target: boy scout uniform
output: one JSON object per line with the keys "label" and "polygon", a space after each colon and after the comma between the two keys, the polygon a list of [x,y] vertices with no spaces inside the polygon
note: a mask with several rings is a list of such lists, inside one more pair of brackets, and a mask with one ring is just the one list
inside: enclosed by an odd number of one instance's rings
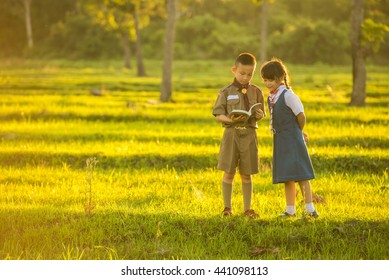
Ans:
{"label": "boy scout uniform", "polygon": [[[259,172],[258,165],[258,153],[256,129],[258,128],[257,122],[254,117],[250,117],[247,121],[243,122],[227,123],[222,124],[225,129],[221,143],[218,161],[218,169],[235,175],[236,169],[239,165],[239,173],[246,175],[251,175]],[[259,87],[253,84],[249,84],[246,89],[240,89],[237,85],[233,83],[220,91],[212,112],[214,116],[221,115],[228,116],[233,109],[246,110],[244,93],[247,95],[249,106],[250,107],[256,103],[261,103],[260,108],[265,114],[263,93]]]}

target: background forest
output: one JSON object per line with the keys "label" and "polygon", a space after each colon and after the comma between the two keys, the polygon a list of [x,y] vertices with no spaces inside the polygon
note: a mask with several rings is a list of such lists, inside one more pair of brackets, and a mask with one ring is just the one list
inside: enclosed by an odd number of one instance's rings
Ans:
{"label": "background forest", "polygon": [[[141,42],[141,50],[145,59],[161,59],[163,55],[163,48],[166,16],[165,1],[161,0],[145,1],[96,1],[64,0],[59,1],[43,0],[1,0],[0,5],[0,58],[19,57],[29,58],[92,59],[119,59],[123,57],[126,39],[128,42],[127,56],[135,55],[136,44]],[[306,64],[321,63],[337,65],[350,63],[350,0],[311,0],[307,1],[293,0],[275,0],[269,2],[267,9],[267,57],[278,56],[291,63]],[[245,0],[234,1],[230,0],[194,1],[181,0],[178,13],[174,51],[174,59],[228,59],[242,51],[249,51],[259,55],[261,30],[261,1]],[[389,2],[385,0],[370,0],[365,2],[365,17],[376,23],[389,25]],[[389,63],[389,33],[388,32],[373,46],[367,62],[384,65]],[[33,47],[27,44],[25,12],[24,3],[29,1],[33,42]],[[137,6],[138,17],[135,21],[132,13]],[[136,36],[140,39],[137,43]]]}

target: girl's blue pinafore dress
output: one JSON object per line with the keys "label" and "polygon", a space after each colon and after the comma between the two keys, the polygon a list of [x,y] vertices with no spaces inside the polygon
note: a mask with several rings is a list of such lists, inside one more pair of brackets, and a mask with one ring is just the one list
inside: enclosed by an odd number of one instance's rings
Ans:
{"label": "girl's blue pinafore dress", "polygon": [[[284,90],[274,105],[273,110],[272,125],[275,130],[275,134],[273,136],[273,184],[281,183],[291,181],[300,181],[314,179],[314,173],[312,165],[302,133],[297,121],[296,117],[291,109],[286,105],[284,95],[287,90]],[[270,101],[268,97],[268,105],[270,109]]]}

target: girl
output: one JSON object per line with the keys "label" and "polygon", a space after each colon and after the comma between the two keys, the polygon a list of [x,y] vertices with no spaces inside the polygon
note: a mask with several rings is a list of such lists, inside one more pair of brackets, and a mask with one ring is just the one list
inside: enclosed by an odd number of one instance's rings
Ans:
{"label": "girl", "polygon": [[314,173],[311,161],[305,143],[308,142],[308,136],[303,131],[306,120],[304,112],[303,106],[298,96],[293,93],[289,85],[289,78],[287,69],[280,59],[273,58],[272,60],[265,63],[261,66],[260,73],[264,84],[269,90],[268,104],[270,113],[270,126],[273,137],[273,184],[281,183],[285,183],[286,207],[286,211],[279,216],[284,217],[296,217],[296,187],[295,182],[299,183],[304,199],[306,212],[308,216],[315,218],[319,216],[312,201],[312,196],[310,182],[309,180],[314,179]]}

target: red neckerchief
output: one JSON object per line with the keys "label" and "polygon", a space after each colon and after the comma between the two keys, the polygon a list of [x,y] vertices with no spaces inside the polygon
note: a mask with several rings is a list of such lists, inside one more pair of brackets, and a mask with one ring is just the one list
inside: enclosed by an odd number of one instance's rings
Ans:
{"label": "red neckerchief", "polygon": [[272,92],[270,92],[269,98],[270,104],[269,108],[270,110],[270,130],[272,134],[275,134],[276,132],[274,128],[273,127],[273,111],[275,103],[274,101],[277,93],[278,93],[279,89],[281,85],[284,85],[284,83],[281,83],[277,89]]}
{"label": "red neckerchief", "polygon": [[281,86],[285,84],[283,83],[281,83],[277,89],[271,92],[270,93],[269,97],[271,110],[274,106],[274,100],[276,96],[277,92],[278,93],[280,85]]}
{"label": "red neckerchief", "polygon": [[244,100],[246,109],[248,111],[250,107],[249,102],[247,95],[247,91],[250,84],[250,83],[243,85],[236,80],[236,78],[235,78],[232,84],[233,85],[238,88],[238,89],[243,95]]}

